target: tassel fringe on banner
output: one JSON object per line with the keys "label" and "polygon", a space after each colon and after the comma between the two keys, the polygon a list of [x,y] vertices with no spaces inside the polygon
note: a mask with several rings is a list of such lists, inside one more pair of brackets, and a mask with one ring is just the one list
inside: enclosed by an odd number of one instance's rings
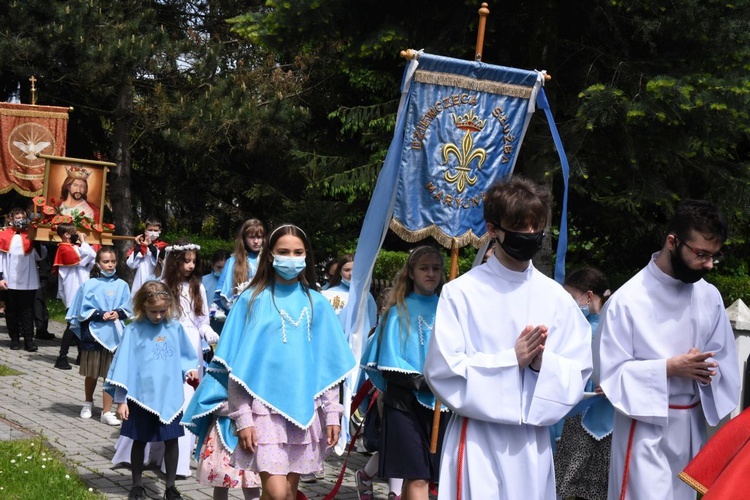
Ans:
{"label": "tassel fringe on banner", "polygon": [[416,231],[412,231],[403,226],[397,219],[392,218],[389,225],[390,229],[395,233],[403,240],[409,243],[415,243],[429,237],[433,237],[441,246],[451,249],[455,240],[459,248],[471,245],[478,249],[489,238],[488,234],[478,238],[471,230],[464,234],[458,237],[453,237],[449,236],[442,231],[434,224]]}
{"label": "tassel fringe on banner", "polygon": [[487,80],[479,80],[469,77],[449,73],[435,72],[417,70],[414,75],[414,81],[424,84],[463,88],[463,89],[512,97],[527,99],[531,97],[533,87],[529,87]]}

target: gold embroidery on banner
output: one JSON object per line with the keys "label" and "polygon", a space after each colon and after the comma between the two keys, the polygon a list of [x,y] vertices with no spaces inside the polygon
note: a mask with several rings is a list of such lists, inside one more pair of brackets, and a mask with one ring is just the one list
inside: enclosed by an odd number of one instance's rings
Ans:
{"label": "gold embroidery on banner", "polygon": [[64,119],[68,121],[69,117],[68,113],[45,112],[41,111],[34,111],[20,110],[8,109],[0,108],[0,116],[7,116],[30,117],[43,118]]}
{"label": "gold embroidery on banner", "polygon": [[414,75],[414,81],[426,84],[456,87],[474,91],[490,93],[527,99],[531,97],[533,86],[531,87],[488,80],[479,80],[474,78],[447,73],[417,70]]}
{"label": "gold embroidery on banner", "polygon": [[455,144],[451,143],[445,144],[442,149],[443,161],[443,165],[447,165],[450,154],[454,154],[459,164],[455,168],[456,172],[452,173],[450,169],[446,169],[444,176],[445,180],[451,184],[455,183],[457,192],[460,194],[465,190],[467,184],[473,187],[477,182],[478,178],[472,174],[471,164],[474,159],[478,159],[477,169],[481,170],[483,164],[486,158],[486,150],[482,148],[473,149],[474,145],[473,139],[470,133],[482,131],[487,120],[480,120],[474,113],[473,108],[468,114],[458,117],[454,114],[452,114],[456,128],[466,131],[462,141],[461,151]]}
{"label": "gold embroidery on banner", "polygon": [[434,224],[418,230],[414,231],[409,230],[395,218],[392,218],[389,225],[390,229],[394,231],[400,238],[409,243],[414,243],[422,240],[428,237],[432,237],[442,246],[446,248],[451,248],[454,240],[459,248],[469,245],[478,248],[490,237],[486,234],[479,238],[471,229],[462,235],[457,237],[452,237],[446,234]]}
{"label": "gold embroidery on banner", "polygon": [[38,174],[26,174],[21,171],[13,169],[12,173],[14,177],[25,180],[44,180],[44,173]]}
{"label": "gold embroidery on banner", "polygon": [[463,94],[455,94],[444,97],[438,98],[436,102],[431,105],[414,127],[414,131],[412,134],[411,148],[417,150],[422,149],[422,143],[430,126],[440,113],[452,107],[463,105],[477,106],[478,100],[477,95]]}

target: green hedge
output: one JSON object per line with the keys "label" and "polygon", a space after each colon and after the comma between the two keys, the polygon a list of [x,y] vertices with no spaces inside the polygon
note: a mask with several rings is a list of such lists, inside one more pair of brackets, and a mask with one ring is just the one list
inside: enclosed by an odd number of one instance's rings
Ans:
{"label": "green hedge", "polygon": [[724,301],[725,307],[728,307],[738,299],[742,299],[745,304],[750,304],[750,276],[745,275],[741,276],[722,275],[710,273],[706,276],[706,280],[715,285],[720,292]]}

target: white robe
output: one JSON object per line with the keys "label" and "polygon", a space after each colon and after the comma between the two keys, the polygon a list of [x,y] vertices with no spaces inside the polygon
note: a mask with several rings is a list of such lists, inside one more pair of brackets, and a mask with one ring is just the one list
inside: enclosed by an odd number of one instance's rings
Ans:
{"label": "white robe", "polygon": [[37,290],[40,286],[38,267],[38,262],[45,258],[47,254],[47,250],[45,246],[40,246],[40,253],[34,248],[28,255],[24,255],[22,238],[20,234],[16,234],[12,237],[8,253],[0,251],[0,269],[7,284],[8,289],[15,290]]}
{"label": "white robe", "polygon": [[91,269],[96,259],[96,251],[86,242],[82,242],[80,246],[73,245],[73,247],[80,257],[80,261],[77,265],[71,266],[58,266],[58,287],[57,298],[61,299],[65,305],[66,309],[70,307],[78,290],[85,281],[89,279]]}
{"label": "white robe", "polygon": [[134,296],[135,294],[145,282],[151,279],[157,264],[157,259],[152,253],[150,249],[147,249],[145,254],[140,254],[140,246],[136,245],[132,252],[126,259],[126,265],[131,269],[136,270],[131,288],[131,296]]}
{"label": "white robe", "polygon": [[[438,305],[434,330],[424,368],[425,377],[437,398],[454,412],[445,435],[441,461],[439,500],[456,499],[459,439],[464,418],[469,418],[462,470],[462,498],[469,500],[499,499],[554,500],[556,496],[550,437],[547,427],[563,418],[582,398],[584,388],[592,369],[590,327],[574,300],[563,288],[530,265],[524,272],[510,271],[493,256],[487,262],[444,286]],[[519,368],[514,346],[518,337],[527,325],[546,325],[549,329],[540,372]]]}
{"label": "white robe", "polygon": [[[602,313],[594,353],[602,389],[616,409],[611,455],[608,499],[619,499],[624,481],[627,499],[695,499],[695,492],[678,478],[678,474],[703,445],[706,438],[705,422],[715,425],[736,407],[739,396],[740,378],[733,333],[718,289],[703,280],[693,284],[686,284],[662,272],[655,264],[656,253],[648,265],[624,285],[608,300]],[[718,366],[717,373],[710,384],[703,385],[691,379],[666,376],[666,359],[688,352],[693,346],[703,352],[714,352]],[[625,463],[632,429],[629,464]]]}

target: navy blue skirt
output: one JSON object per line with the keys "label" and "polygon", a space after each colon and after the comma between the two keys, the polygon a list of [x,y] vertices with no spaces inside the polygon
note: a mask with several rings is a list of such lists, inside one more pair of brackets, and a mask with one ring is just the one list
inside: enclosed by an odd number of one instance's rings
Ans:
{"label": "navy blue skirt", "polygon": [[437,453],[433,454],[429,453],[429,446],[432,427],[433,411],[417,404],[411,412],[405,412],[384,404],[379,445],[379,476],[390,478],[419,479],[437,482],[440,470],[440,458],[443,437],[448,423],[450,413],[446,412],[441,413],[437,447]]}
{"label": "navy blue skirt", "polygon": [[146,410],[133,401],[128,401],[129,419],[122,421],[121,430],[121,435],[132,439],[136,441],[151,442],[163,442],[172,439],[178,438],[184,436],[184,429],[180,422],[182,414],[178,415],[170,424],[166,425],[162,423],[156,415]]}

